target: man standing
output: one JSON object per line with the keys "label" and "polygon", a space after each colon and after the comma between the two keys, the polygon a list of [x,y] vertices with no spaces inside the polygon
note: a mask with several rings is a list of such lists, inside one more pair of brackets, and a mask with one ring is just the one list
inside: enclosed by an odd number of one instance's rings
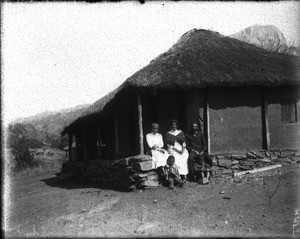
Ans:
{"label": "man standing", "polygon": [[[200,161],[204,163],[203,167],[205,167],[204,165],[207,164],[211,167],[212,167],[212,160],[210,156],[208,155],[207,150],[207,145],[205,139],[203,135],[200,131],[197,123],[193,123],[190,132],[186,134],[186,145],[187,149],[189,152],[188,164],[189,168],[189,176],[190,180],[194,180],[195,176],[195,163],[196,161]],[[209,173],[207,173],[207,177],[209,177]],[[201,170],[205,170],[204,168]]]}

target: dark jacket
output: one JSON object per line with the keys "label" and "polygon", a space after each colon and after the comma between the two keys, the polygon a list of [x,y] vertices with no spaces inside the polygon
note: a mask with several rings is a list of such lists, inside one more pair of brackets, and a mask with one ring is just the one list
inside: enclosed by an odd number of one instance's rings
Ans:
{"label": "dark jacket", "polygon": [[202,151],[207,152],[207,146],[206,141],[203,135],[200,131],[197,131],[196,135],[194,136],[195,135],[191,132],[186,134],[186,144],[187,149],[189,152],[193,149],[198,151],[200,153]]}

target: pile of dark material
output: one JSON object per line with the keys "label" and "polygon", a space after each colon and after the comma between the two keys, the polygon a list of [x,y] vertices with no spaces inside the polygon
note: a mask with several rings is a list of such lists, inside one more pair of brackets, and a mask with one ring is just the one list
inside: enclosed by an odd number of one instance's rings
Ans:
{"label": "pile of dark material", "polygon": [[64,174],[69,173],[73,173],[74,178],[79,182],[84,183],[88,183],[97,185],[103,188],[125,190],[144,189],[148,187],[154,187],[159,185],[158,179],[158,175],[156,171],[152,169],[152,161],[150,156],[146,155],[139,155],[112,161],[114,160],[97,160],[82,162],[72,162],[68,161],[63,164],[61,173]]}
{"label": "pile of dark material", "polygon": [[283,150],[275,149],[268,152],[263,150],[256,152],[253,151],[249,152],[225,153],[216,154],[212,156],[213,160],[213,176],[232,175],[236,172],[254,169],[276,164],[278,163],[285,164],[297,163],[300,159],[299,153],[295,150]]}

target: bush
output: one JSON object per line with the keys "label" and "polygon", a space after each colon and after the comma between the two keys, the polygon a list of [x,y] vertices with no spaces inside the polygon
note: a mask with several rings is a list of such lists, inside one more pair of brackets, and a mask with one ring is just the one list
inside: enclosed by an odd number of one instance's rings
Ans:
{"label": "bush", "polygon": [[28,167],[33,167],[38,165],[38,163],[34,161],[34,157],[30,154],[29,149],[31,147],[39,147],[43,144],[36,139],[32,136],[34,135],[33,128],[29,128],[22,124],[16,123],[18,124],[11,125],[9,126],[8,131],[8,145],[11,150],[12,157],[14,161],[14,166],[13,171],[19,171]]}
{"label": "bush", "polygon": [[14,166],[13,171],[19,171],[29,167],[31,168],[37,166],[38,164],[39,163],[35,161],[33,156],[30,154],[29,150],[29,146],[33,145],[29,142],[26,141],[28,140],[20,139],[22,140],[18,140],[19,145],[13,145],[12,150],[12,155],[15,162],[14,161]]}
{"label": "bush", "polygon": [[39,148],[45,144],[50,145],[55,148],[59,148],[61,149],[67,145],[68,145],[68,138],[65,136],[56,135],[52,134],[44,127],[40,129],[32,124],[28,123],[17,123],[9,125],[8,130],[8,147],[10,150],[12,158],[12,172],[18,172],[25,169],[31,169],[43,166],[40,160],[34,158],[30,153],[29,148]]}

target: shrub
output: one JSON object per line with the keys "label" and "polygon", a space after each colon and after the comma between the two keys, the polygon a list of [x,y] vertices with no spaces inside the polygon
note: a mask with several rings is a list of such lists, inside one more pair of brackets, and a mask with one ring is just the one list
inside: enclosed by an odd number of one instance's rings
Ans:
{"label": "shrub", "polygon": [[32,167],[37,166],[38,163],[34,160],[33,156],[30,154],[29,149],[31,147],[39,147],[41,146],[41,142],[40,142],[33,137],[32,127],[31,129],[22,124],[18,123],[17,124],[11,125],[9,126],[8,131],[8,145],[11,150],[12,157],[14,161],[14,166],[13,171],[19,171],[28,167]]}
{"label": "shrub", "polygon": [[59,148],[61,149],[67,145],[68,145],[68,138],[65,136],[59,136],[51,133],[44,127],[40,129],[34,125],[29,123],[17,123],[9,125],[8,130],[8,147],[10,150],[12,160],[11,161],[12,168],[11,168],[13,172],[19,172],[25,169],[32,169],[39,167],[48,168],[49,165],[45,166],[43,162],[38,158],[35,159],[33,155],[30,154],[29,148],[39,148],[45,144],[50,145],[55,148]]}

